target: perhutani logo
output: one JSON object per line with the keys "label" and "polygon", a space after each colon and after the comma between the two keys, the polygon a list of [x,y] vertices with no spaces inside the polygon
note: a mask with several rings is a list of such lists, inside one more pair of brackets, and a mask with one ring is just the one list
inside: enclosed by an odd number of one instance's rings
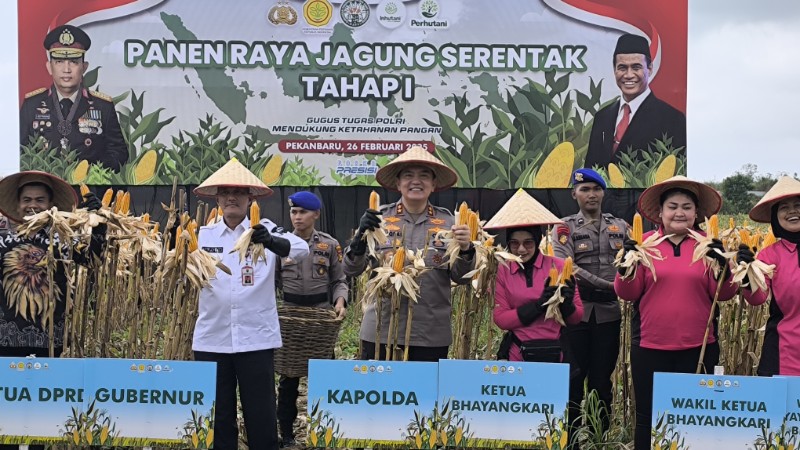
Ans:
{"label": "perhutani logo", "polygon": [[377,7],[377,18],[379,23],[383,26],[389,29],[395,29],[404,23],[406,18],[406,9],[402,0],[383,0]]}
{"label": "perhutani logo", "polygon": [[369,20],[370,12],[369,5],[363,0],[346,0],[342,5],[340,9],[340,15],[343,23],[352,28],[357,28],[362,26]]}
{"label": "perhutani logo", "polygon": [[417,19],[410,19],[410,28],[437,29],[449,28],[449,20],[441,18],[440,13],[441,11],[439,3],[435,0],[422,0],[419,5],[419,13],[421,17]]}

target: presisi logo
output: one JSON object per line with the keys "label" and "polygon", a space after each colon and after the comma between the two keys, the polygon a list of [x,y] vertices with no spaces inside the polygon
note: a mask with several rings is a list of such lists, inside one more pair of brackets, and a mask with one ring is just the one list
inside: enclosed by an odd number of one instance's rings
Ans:
{"label": "presisi logo", "polygon": [[306,21],[309,25],[316,27],[322,27],[328,24],[333,16],[333,5],[327,0],[307,0],[303,7],[303,14]]}
{"label": "presisi logo", "polygon": [[340,9],[340,15],[343,22],[348,26],[352,28],[357,28],[362,26],[369,20],[370,12],[369,5],[363,0],[346,0],[342,5]]}
{"label": "presisi logo", "polygon": [[347,160],[340,160],[337,162],[336,173],[337,175],[352,176],[364,175],[373,176],[377,173],[378,167],[375,161],[352,162]]}

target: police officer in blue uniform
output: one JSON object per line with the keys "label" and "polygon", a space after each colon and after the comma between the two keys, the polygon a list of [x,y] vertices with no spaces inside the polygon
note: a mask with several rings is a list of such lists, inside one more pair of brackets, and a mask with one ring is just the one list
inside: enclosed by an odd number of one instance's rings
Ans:
{"label": "police officer in blue uniform", "polygon": [[20,111],[20,144],[25,145],[31,144],[31,138],[38,135],[45,138],[50,148],[58,147],[64,152],[71,150],[78,151],[77,159],[100,164],[117,172],[128,159],[128,148],[121,131],[112,98],[108,95],[86,89],[83,85],[83,77],[88,66],[84,57],[91,44],[89,36],[79,28],[71,25],[63,25],[52,30],[44,39],[44,46],[50,56],[46,67],[53,80],[53,84],[27,93]]}
{"label": "police officer in blue uniform", "polygon": [[585,381],[588,377],[588,391],[595,390],[606,410],[602,416],[604,428],[608,429],[612,392],[611,375],[615,368],[619,350],[621,311],[613,285],[616,270],[612,263],[626,236],[628,224],[623,220],[602,212],[602,203],[607,184],[598,173],[590,169],[579,169],[574,172],[572,178],[572,195],[581,210],[576,214],[562,218],[565,224],[554,227],[552,236],[554,255],[561,258],[573,257],[577,284],[584,307],[584,315],[580,323],[568,327],[569,354],[572,367],[570,385],[570,421],[578,417],[579,406],[583,398]]}

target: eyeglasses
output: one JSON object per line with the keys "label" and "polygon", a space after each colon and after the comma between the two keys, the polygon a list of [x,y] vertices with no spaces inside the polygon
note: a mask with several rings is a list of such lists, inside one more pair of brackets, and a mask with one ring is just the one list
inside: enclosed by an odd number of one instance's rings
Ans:
{"label": "eyeglasses", "polygon": [[514,239],[508,241],[509,248],[512,250],[518,249],[522,245],[528,250],[533,250],[536,246],[536,242],[532,239],[528,239],[521,241]]}

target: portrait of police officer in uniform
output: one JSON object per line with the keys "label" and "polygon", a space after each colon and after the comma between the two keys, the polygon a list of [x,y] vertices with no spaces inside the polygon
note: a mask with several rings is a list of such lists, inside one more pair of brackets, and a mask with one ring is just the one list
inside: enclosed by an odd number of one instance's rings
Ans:
{"label": "portrait of police officer in uniform", "polygon": [[592,169],[577,169],[572,176],[572,195],[578,204],[579,213],[562,218],[564,224],[553,228],[552,236],[554,255],[561,258],[572,257],[575,265],[575,273],[577,284],[584,307],[584,314],[580,323],[567,327],[571,368],[570,391],[570,417],[579,417],[578,409],[584,395],[584,383],[588,380],[588,392],[595,391],[604,408],[601,413],[604,429],[608,429],[612,392],[611,376],[618,358],[621,317],[620,305],[614,290],[614,278],[616,271],[613,262],[617,252],[622,248],[628,226],[624,220],[602,212],[602,204],[606,187],[604,179]]}
{"label": "portrait of police officer in uniform", "polygon": [[79,28],[71,25],[62,25],[47,34],[44,40],[44,46],[48,54],[46,69],[53,79],[52,86],[40,88],[26,94],[20,112],[20,143],[27,146],[33,136],[44,136],[50,148],[58,147],[65,153],[71,150],[77,151],[77,159],[100,164],[117,172],[128,159],[128,149],[122,134],[112,97],[95,91],[90,91],[82,84],[88,65],[84,57],[91,44],[89,36]]}

